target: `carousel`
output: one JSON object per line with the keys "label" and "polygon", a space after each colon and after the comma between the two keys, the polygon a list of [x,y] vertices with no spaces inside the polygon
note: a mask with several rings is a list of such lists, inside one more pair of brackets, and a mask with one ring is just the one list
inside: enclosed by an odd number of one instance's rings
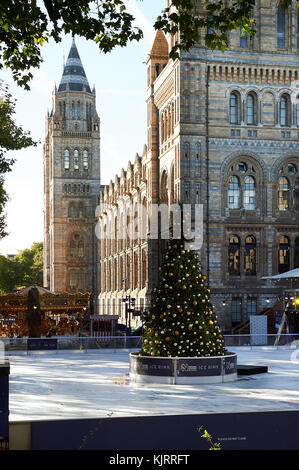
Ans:
{"label": "carousel", "polygon": [[72,335],[78,335],[83,325],[84,316],[88,313],[90,304],[90,293],[54,293],[40,286],[32,286],[23,288],[14,293],[10,293],[0,296],[0,337],[44,337]]}

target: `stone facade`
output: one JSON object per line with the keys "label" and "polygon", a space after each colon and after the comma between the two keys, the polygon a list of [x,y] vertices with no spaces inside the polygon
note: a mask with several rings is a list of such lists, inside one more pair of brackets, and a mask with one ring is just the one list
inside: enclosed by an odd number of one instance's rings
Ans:
{"label": "stone facade", "polygon": [[[222,328],[227,331],[253,314],[274,303],[283,290],[281,285],[274,285],[260,278],[299,267],[299,99],[298,10],[296,5],[285,12],[281,12],[274,1],[265,0],[258,2],[254,12],[257,25],[257,33],[252,40],[236,31],[229,35],[229,49],[225,53],[207,50],[204,44],[199,44],[176,61],[168,60],[168,42],[159,31],[147,60],[147,112],[148,120],[147,143],[142,154],[102,192],[99,213],[100,224],[104,225],[107,206],[113,204],[115,210],[123,199],[130,205],[138,201],[149,209],[151,203],[180,203],[204,204],[204,242],[199,254],[212,292],[212,300]],[[126,294],[134,297],[138,308],[148,305],[151,291],[157,280],[163,242],[151,240],[147,237],[130,242],[103,244],[99,256],[100,288],[99,307],[103,313],[116,313],[125,321],[122,299]]]}
{"label": "stone facade", "polygon": [[96,109],[96,97],[95,90],[90,88],[76,46],[75,41],[73,41],[59,87],[54,89],[52,101],[52,110],[46,118],[46,137],[44,147],[44,286],[56,292],[89,291],[96,294],[97,286],[97,242],[94,231],[95,221],[95,211],[98,201],[98,195],[101,188],[100,181],[100,122]]}

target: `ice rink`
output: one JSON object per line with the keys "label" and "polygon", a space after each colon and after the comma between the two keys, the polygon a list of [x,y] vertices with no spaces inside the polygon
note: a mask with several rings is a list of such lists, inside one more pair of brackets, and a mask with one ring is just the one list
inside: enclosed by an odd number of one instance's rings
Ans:
{"label": "ice rink", "polygon": [[131,384],[129,378],[129,352],[120,350],[116,352],[99,351],[95,352],[74,352],[36,353],[28,355],[15,354],[7,357],[10,361],[10,393],[9,398],[10,422],[30,420],[62,419],[133,416],[170,415],[200,413],[219,413],[234,412],[299,410],[299,349],[253,348],[232,348],[228,350],[238,353],[238,364],[268,365],[268,373],[246,376],[239,376],[237,382],[203,385],[141,385]]}

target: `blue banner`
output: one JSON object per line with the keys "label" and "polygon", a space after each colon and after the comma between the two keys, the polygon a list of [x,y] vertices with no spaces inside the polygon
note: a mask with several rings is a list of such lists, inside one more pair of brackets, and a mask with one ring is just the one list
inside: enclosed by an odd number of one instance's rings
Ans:
{"label": "blue banner", "polygon": [[27,350],[29,351],[42,350],[57,350],[57,339],[53,338],[46,339],[34,338],[28,338],[27,343]]}

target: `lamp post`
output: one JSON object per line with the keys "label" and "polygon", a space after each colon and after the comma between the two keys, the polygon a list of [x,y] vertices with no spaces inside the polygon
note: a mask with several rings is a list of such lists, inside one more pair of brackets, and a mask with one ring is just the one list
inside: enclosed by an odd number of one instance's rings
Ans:
{"label": "lamp post", "polygon": [[126,327],[128,327],[130,330],[131,328],[131,313],[134,312],[135,303],[136,299],[131,297],[130,295],[125,296],[127,297],[122,298],[122,300],[125,304],[125,309]]}

